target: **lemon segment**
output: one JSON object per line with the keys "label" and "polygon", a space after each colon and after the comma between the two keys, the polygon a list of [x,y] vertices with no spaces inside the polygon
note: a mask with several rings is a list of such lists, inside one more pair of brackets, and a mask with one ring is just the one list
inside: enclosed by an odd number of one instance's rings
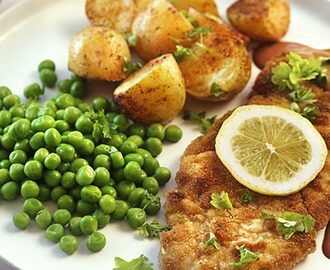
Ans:
{"label": "lemon segment", "polygon": [[248,105],[237,108],[230,117],[225,120],[217,135],[215,147],[217,155],[236,180],[245,186],[259,193],[270,195],[286,195],[294,193],[300,190],[313,180],[323,167],[328,153],[326,145],[322,137],[310,122],[300,115],[290,110],[275,106],[253,105]]}

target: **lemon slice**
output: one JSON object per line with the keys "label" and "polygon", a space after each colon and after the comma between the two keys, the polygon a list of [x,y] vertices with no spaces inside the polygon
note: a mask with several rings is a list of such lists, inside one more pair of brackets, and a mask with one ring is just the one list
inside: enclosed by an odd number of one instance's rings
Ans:
{"label": "lemon slice", "polygon": [[250,105],[238,107],[227,120],[225,120],[216,138],[216,142],[215,146],[216,152],[222,162],[231,173],[235,179],[245,186],[259,193],[270,195],[286,195],[294,193],[300,190],[313,180],[323,167],[327,156],[327,147],[322,137],[309,121],[300,115],[290,110],[274,106]]}

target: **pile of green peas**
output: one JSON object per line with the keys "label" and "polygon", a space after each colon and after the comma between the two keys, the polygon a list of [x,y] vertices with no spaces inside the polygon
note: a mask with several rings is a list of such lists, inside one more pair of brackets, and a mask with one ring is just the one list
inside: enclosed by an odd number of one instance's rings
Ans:
{"label": "pile of green peas", "polygon": [[[134,230],[144,224],[148,215],[156,215],[161,207],[160,199],[157,195],[161,186],[165,185],[171,178],[170,170],[161,166],[156,158],[163,150],[163,141],[176,142],[182,138],[182,131],[177,125],[171,125],[166,128],[158,123],[147,126],[131,122],[124,115],[119,113],[115,104],[104,97],[95,97],[90,105],[82,100],[86,93],[85,83],[83,79],[73,74],[70,79],[61,80],[57,85],[60,91],[55,97],[41,105],[37,100],[44,87],[53,87],[57,80],[54,63],[50,60],[41,62],[38,68],[42,87],[35,83],[26,87],[23,92],[29,100],[23,105],[19,97],[13,94],[9,88],[0,86],[0,199],[10,201],[21,196],[24,200],[22,211],[13,214],[13,222],[19,229],[26,229],[34,218],[37,226],[45,231],[45,236],[50,242],[59,243],[61,249],[68,254],[72,254],[80,248],[76,236],[87,235],[86,243],[89,250],[95,252],[102,250],[107,242],[105,236],[96,230],[103,228],[113,220],[126,220]],[[109,134],[94,135],[100,120],[113,128]],[[43,206],[46,201],[56,202],[57,209],[53,214]],[[65,234],[66,226],[71,234]]]}

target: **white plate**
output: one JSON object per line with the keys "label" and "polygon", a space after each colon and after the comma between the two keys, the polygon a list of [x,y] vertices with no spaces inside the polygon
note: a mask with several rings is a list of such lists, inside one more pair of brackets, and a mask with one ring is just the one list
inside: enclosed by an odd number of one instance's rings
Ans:
{"label": "white plate", "polygon": [[[84,0],[25,0],[3,13],[0,17],[0,85],[6,85],[22,98],[22,90],[25,85],[38,80],[36,69],[39,62],[47,57],[56,61],[58,74],[60,79],[68,77],[69,73],[66,68],[67,64],[67,50],[70,39],[75,33],[88,24],[84,12]],[[82,238],[79,251],[72,256],[68,256],[61,252],[58,246],[51,243],[44,238],[42,231],[33,226],[25,231],[18,231],[11,222],[13,212],[20,210],[21,204],[16,201],[9,203],[0,201],[0,270],[15,269],[34,270],[45,269],[49,270],[68,269],[100,269],[109,270],[114,267],[114,257],[118,256],[128,260],[144,254],[154,263],[157,270],[159,246],[158,240],[152,240],[141,239],[123,222],[116,222],[101,230],[107,237],[107,244],[104,250],[99,253],[92,254],[87,251]],[[303,43],[318,48],[329,47],[330,42],[330,3],[325,0],[301,0],[292,2],[292,19],[290,30],[285,39]],[[174,176],[178,167],[180,155],[192,139],[199,135],[199,131],[197,127],[183,122],[182,118],[178,118],[174,121],[182,126],[184,131],[184,139],[176,144],[166,146],[164,151],[160,157],[161,164],[170,167]],[[317,239],[318,250],[295,268],[301,270],[322,269],[330,269],[330,261],[325,258],[320,248],[323,235],[322,231]],[[225,104],[207,105],[209,115],[221,114],[243,102],[253,82],[251,80],[246,91],[238,96],[231,102]],[[191,109],[203,111],[203,104],[189,100],[186,105]],[[219,5],[221,12],[225,11],[227,7],[232,1],[222,0]],[[174,178],[161,193],[163,199],[166,190],[174,187]],[[162,211],[157,217],[164,222],[164,215]],[[55,92],[50,90],[46,95],[49,99]],[[253,72],[254,79],[258,71],[254,66]]]}

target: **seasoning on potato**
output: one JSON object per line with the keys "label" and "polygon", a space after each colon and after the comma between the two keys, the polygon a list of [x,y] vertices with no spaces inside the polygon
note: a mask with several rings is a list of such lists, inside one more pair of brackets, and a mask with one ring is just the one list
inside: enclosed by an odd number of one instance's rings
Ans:
{"label": "seasoning on potato", "polygon": [[73,72],[81,77],[94,80],[115,81],[119,81],[127,77],[127,73],[123,69],[125,63],[125,59],[130,60],[131,58],[129,48],[123,36],[109,27],[97,26],[95,27],[88,27],[82,30],[74,36],[70,44],[69,51],[69,69]]}
{"label": "seasoning on potato", "polygon": [[185,83],[178,65],[174,58],[171,54],[165,54],[149,62],[139,70],[132,74],[117,87],[114,92],[114,99],[118,106],[120,111],[135,121],[145,124],[159,122],[166,122],[172,120],[181,110],[184,104],[186,95],[185,92]]}
{"label": "seasoning on potato", "polygon": [[289,0],[239,0],[232,5],[227,11],[228,18],[233,26],[238,30],[255,40],[268,42],[271,41],[276,41],[280,39],[284,36],[288,29],[290,21],[290,9]]}

